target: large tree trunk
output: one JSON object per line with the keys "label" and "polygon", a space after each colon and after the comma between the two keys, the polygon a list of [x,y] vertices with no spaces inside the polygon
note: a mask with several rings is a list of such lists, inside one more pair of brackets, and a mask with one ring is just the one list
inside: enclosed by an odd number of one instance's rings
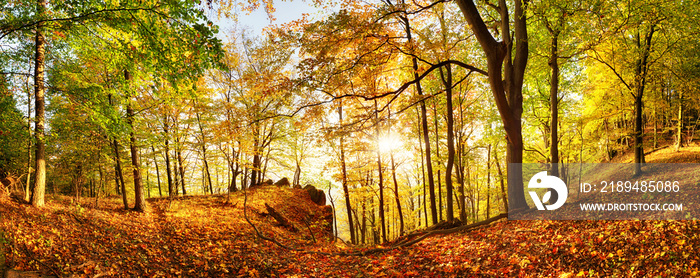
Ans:
{"label": "large tree trunk", "polygon": [[[352,216],[352,209],[349,191],[347,179],[347,169],[345,160],[344,139],[344,135],[341,134],[339,140],[340,155],[342,171],[342,184],[344,193],[346,209],[347,213],[349,230],[350,230],[351,241],[353,244],[357,244],[357,240]],[[342,104],[342,99],[338,106],[339,123],[342,128],[343,123]]]}
{"label": "large tree trunk", "polygon": [[641,35],[638,34],[637,41],[637,47],[642,49],[642,54],[635,70],[635,89],[636,91],[634,95],[635,121],[634,129],[635,133],[634,140],[634,158],[635,167],[634,172],[635,176],[641,174],[641,164],[645,162],[644,158],[643,143],[643,97],[648,69],[648,59],[650,55],[653,35],[655,32],[655,25],[651,25],[649,30],[645,35],[643,43],[641,40]]}
{"label": "large tree trunk", "polygon": [[[35,76],[34,80],[35,96],[35,137],[36,141],[35,158],[36,163],[35,170],[35,180],[32,199],[32,204],[37,207],[44,206],[45,202],[46,173],[45,150],[45,83],[44,85],[45,66],[44,62],[45,58],[44,22],[37,23],[35,41]],[[43,16],[46,12],[47,0],[37,0],[37,14]]]}
{"label": "large tree trunk", "polygon": [[488,78],[492,93],[507,135],[508,189],[510,207],[515,208],[524,208],[528,206],[525,199],[522,172],[522,155],[523,149],[521,119],[522,113],[522,88],[528,56],[528,38],[526,22],[527,18],[524,12],[526,2],[519,0],[514,1],[514,11],[512,21],[514,25],[514,42],[509,34],[511,34],[510,26],[511,18],[505,0],[500,0],[499,6],[500,10],[501,34],[507,34],[501,41],[497,41],[492,35],[472,0],[456,0],[470,27],[481,46],[487,58]]}
{"label": "large tree trunk", "polygon": [[[135,114],[131,105],[131,101],[127,99],[127,121],[130,128],[130,145],[131,159],[133,170],[133,175],[135,195],[135,203],[134,210],[142,213],[145,209],[145,197],[143,193],[143,188],[141,176],[140,167],[139,155],[134,129],[134,116]],[[128,82],[131,78],[129,71],[125,69],[124,73],[125,79]]]}

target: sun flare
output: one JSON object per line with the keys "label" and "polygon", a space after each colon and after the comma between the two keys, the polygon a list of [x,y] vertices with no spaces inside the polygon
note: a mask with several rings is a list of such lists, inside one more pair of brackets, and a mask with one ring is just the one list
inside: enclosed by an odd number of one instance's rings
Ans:
{"label": "sun flare", "polygon": [[400,138],[390,135],[389,136],[385,136],[380,138],[378,144],[380,152],[386,152],[395,151],[402,146],[403,143]]}

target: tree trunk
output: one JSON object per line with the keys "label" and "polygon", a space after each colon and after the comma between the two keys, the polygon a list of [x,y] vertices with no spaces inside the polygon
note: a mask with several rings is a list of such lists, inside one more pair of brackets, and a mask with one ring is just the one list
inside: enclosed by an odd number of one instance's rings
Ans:
{"label": "tree trunk", "polygon": [[439,128],[437,106],[437,102],[434,98],[432,107],[434,119],[435,137],[435,150],[438,168],[437,173],[438,178],[437,180],[438,184],[437,188],[438,192],[438,220],[441,221],[443,220],[443,209],[442,186],[441,171],[440,166],[442,166],[440,159],[441,159],[440,153],[439,142],[440,142],[439,135]]}
{"label": "tree trunk", "polygon": [[[524,7],[527,3],[520,0],[515,0],[513,17],[514,31],[514,42],[510,36],[504,36],[502,41],[497,41],[493,36],[478,11],[473,1],[469,0],[457,0],[459,7],[486,55],[489,84],[507,136],[508,188],[509,203],[512,208],[524,208],[528,206],[525,199],[522,176],[522,153],[523,149],[521,119],[522,113],[522,88],[528,56],[528,50],[527,17],[524,12]],[[500,9],[501,34],[511,34],[510,27],[511,18],[505,0],[501,0],[499,5]]]}
{"label": "tree trunk", "polygon": [[460,143],[458,150],[460,150],[458,157],[459,165],[461,165],[457,167],[459,180],[460,203],[460,219],[463,224],[467,222],[466,206],[465,202],[466,198],[465,193],[465,182],[464,171],[465,167],[464,156],[464,144]]}
{"label": "tree trunk", "polygon": [[169,142],[169,121],[167,115],[162,119],[164,120],[163,131],[164,129],[165,147],[164,152],[165,154],[166,172],[168,184],[168,196],[171,197],[175,196],[175,192],[173,184],[173,180],[171,170]]}
{"label": "tree trunk", "polygon": [[374,102],[375,114],[375,127],[376,149],[377,159],[378,175],[379,197],[379,216],[381,224],[381,233],[382,243],[387,242],[386,231],[385,214],[384,210],[383,177],[383,172],[381,158],[381,152],[379,146],[379,140],[380,136],[379,127],[379,121],[378,116],[377,103],[376,98]]}
{"label": "tree trunk", "polygon": [[366,213],[366,206],[364,197],[363,196],[362,205],[362,214],[361,231],[360,229],[361,235],[361,240],[362,244],[365,244],[366,242],[366,230],[367,226],[366,224],[367,220]]}
{"label": "tree trunk", "polygon": [[496,151],[494,153],[494,157],[498,172],[500,181],[501,192],[503,204],[504,204],[504,212],[508,212],[509,208],[508,203],[508,199],[505,188],[503,174],[502,170],[498,156],[498,151],[496,147]]}
{"label": "tree trunk", "polygon": [[[177,156],[176,151],[173,155],[175,161],[173,161],[173,174],[174,180],[173,178],[174,184],[173,184],[175,196],[178,196],[179,194],[180,182],[180,177],[178,168],[177,163]],[[177,146],[174,147],[177,148]]]}
{"label": "tree trunk", "polygon": [[[421,122],[423,133],[423,141],[425,145],[425,156],[426,158],[425,163],[427,170],[428,183],[431,206],[432,223],[437,224],[438,220],[436,199],[435,192],[435,187],[433,173],[431,158],[431,153],[429,141],[429,135],[427,119],[427,111],[424,99],[420,101]],[[412,34],[408,17],[404,16],[400,16],[403,22],[404,28],[412,53],[415,51],[412,38]],[[417,58],[415,56],[411,58],[414,79],[418,81],[419,77]],[[417,93],[422,99],[423,93],[420,80],[415,83]]]}
{"label": "tree trunk", "polygon": [[31,136],[32,138],[31,121],[31,91],[29,87],[30,78],[28,76],[26,80],[27,84],[27,130],[28,134],[27,143],[27,166],[26,164],[27,171],[27,175],[24,192],[25,192],[24,200],[29,203],[31,200],[32,190],[31,185],[32,163],[32,143]]}
{"label": "tree trunk", "polygon": [[[453,193],[452,173],[454,162],[455,151],[454,140],[454,133],[452,93],[452,74],[451,67],[449,64],[446,68],[446,78],[443,79],[446,89],[446,93],[447,137],[448,158],[445,172],[446,190],[446,201],[447,209],[446,211],[447,215],[446,217],[448,222],[452,223],[454,220]],[[442,71],[440,71],[440,72],[442,76]]]}
{"label": "tree trunk", "polygon": [[[426,187],[427,187],[426,180],[426,172],[425,165],[426,165],[424,157],[423,146],[422,128],[420,124],[418,124],[418,134],[420,134],[418,137],[419,142],[418,146],[421,159],[421,172],[423,192],[423,198],[422,203],[424,215],[425,226],[428,226],[427,198]],[[418,120],[422,123],[420,110],[417,109]]]}
{"label": "tree trunk", "polygon": [[642,54],[635,70],[635,87],[636,91],[634,95],[635,119],[634,155],[635,159],[635,167],[634,172],[635,176],[641,174],[641,164],[644,163],[643,138],[643,97],[648,69],[648,60],[652,43],[653,34],[655,33],[655,25],[651,25],[649,31],[645,34],[644,45],[641,45],[641,38],[638,34],[637,41],[637,46],[642,49]]}
{"label": "tree trunk", "polygon": [[154,146],[150,146],[152,147],[153,157],[153,162],[155,166],[156,170],[157,179],[159,194],[160,198],[161,197],[163,196],[161,186],[161,180],[159,170],[158,163],[156,159],[156,155]]}
{"label": "tree trunk", "polygon": [[119,151],[120,147],[118,142],[115,138],[113,141],[113,147],[115,154],[115,174],[118,178],[120,185],[122,199],[124,206],[125,210],[129,209],[128,202],[126,194],[126,189],[124,180],[123,171],[121,165],[121,161]]}
{"label": "tree trunk", "polygon": [[201,123],[201,117],[199,113],[196,114],[197,120],[200,131],[200,135],[202,136],[202,145],[201,147],[202,151],[202,155],[208,183],[209,185],[210,194],[214,194],[213,190],[213,186],[211,176],[210,170],[207,158],[206,147],[206,139],[202,124]]}
{"label": "tree trunk", "polygon": [[[134,211],[143,212],[145,209],[145,198],[143,192],[143,188],[140,170],[139,154],[134,130],[134,118],[135,114],[131,105],[131,101],[127,99],[127,122],[129,126],[130,130],[130,143],[131,161],[133,169],[133,174],[135,197],[135,202]],[[125,69],[124,73],[125,79],[128,83],[131,78],[129,71]]]}
{"label": "tree trunk", "polygon": [[[35,96],[35,137],[36,141],[35,158],[35,180],[32,199],[32,205],[38,207],[44,206],[45,202],[46,178],[45,145],[45,86],[44,82],[45,68],[44,59],[45,61],[45,51],[44,22],[37,23],[35,41],[35,76],[34,80]],[[43,16],[46,12],[47,0],[37,0],[37,14]]]}
{"label": "tree trunk", "polygon": [[491,144],[488,145],[487,158],[487,181],[486,185],[487,191],[486,197],[487,196],[486,216],[486,220],[490,218],[490,212],[491,208],[490,199],[491,199],[490,194],[490,190],[491,170]]}
{"label": "tree trunk", "polygon": [[683,118],[683,94],[681,89],[679,93],[678,104],[678,118],[677,127],[676,142],[675,151],[679,151],[682,146],[682,140]]}
{"label": "tree trunk", "polygon": [[[347,178],[347,170],[345,158],[344,141],[344,136],[345,135],[341,134],[339,140],[340,155],[342,171],[342,184],[344,193],[346,209],[347,213],[349,230],[350,230],[351,241],[353,244],[357,244],[357,240],[354,228],[351,203],[348,185]],[[342,128],[343,123],[342,104],[342,99],[339,104],[338,110],[339,120],[339,124]]]}
{"label": "tree trunk", "polygon": [[145,186],[146,194],[147,198],[151,198],[151,184],[149,179],[150,177],[150,166],[147,162],[147,166],[145,172],[146,179]]}
{"label": "tree trunk", "polygon": [[257,132],[254,133],[255,138],[254,141],[254,146],[253,163],[251,171],[251,176],[250,183],[249,187],[252,187],[258,184],[258,174],[260,171],[261,165],[261,161],[260,157],[262,151],[258,145],[260,144],[258,136],[259,136],[260,130],[259,123],[257,129]]}
{"label": "tree trunk", "polygon": [[658,120],[657,111],[657,106],[655,102],[653,105],[652,111],[653,123],[653,149],[659,148],[658,147],[658,123],[657,118]]}
{"label": "tree trunk", "polygon": [[177,158],[178,170],[180,178],[180,184],[182,188],[182,194],[183,196],[187,194],[186,188],[185,177],[183,162],[181,149],[182,147],[178,141],[177,143],[177,147],[178,145],[176,152]]}
{"label": "tree trunk", "polygon": [[145,208],[145,198],[143,192],[143,188],[140,171],[140,166],[139,155],[136,140],[133,129],[133,121],[134,113],[132,108],[129,103],[127,106],[127,112],[129,119],[129,124],[131,127],[130,138],[131,163],[132,161],[135,196],[135,203],[134,210],[139,212],[143,212]]}
{"label": "tree trunk", "polygon": [[117,172],[117,167],[115,162],[114,182],[115,180],[115,191],[117,195],[121,196],[121,185],[119,181],[119,178]]}
{"label": "tree trunk", "polygon": [[[558,51],[558,33],[556,30],[552,35],[549,64],[551,68],[550,91],[550,104],[551,120],[550,127],[551,131],[550,134],[551,138],[550,139],[551,144],[550,148],[551,164],[551,175],[559,177],[559,168],[558,164],[559,162],[558,139],[558,100],[559,78]],[[556,190],[550,190],[552,203],[558,199],[558,195]]]}
{"label": "tree trunk", "polygon": [[[392,176],[394,184],[394,194],[396,203],[397,211],[399,215],[399,220],[400,224],[399,231],[399,236],[403,235],[405,227],[404,224],[404,218],[400,200],[398,183],[396,176],[396,167],[394,158],[393,151],[390,151],[390,155],[392,171]],[[387,120],[389,123],[389,130],[391,130],[391,122],[390,118],[391,114],[391,110],[388,110]]]}
{"label": "tree trunk", "polygon": [[301,171],[300,164],[298,159],[296,159],[295,162],[295,171],[292,184],[294,187],[301,186],[299,185],[300,181],[300,177]]}
{"label": "tree trunk", "polygon": [[396,167],[393,154],[392,152],[390,155],[392,167],[392,174],[394,185],[394,193],[396,202],[397,212],[399,216],[400,227],[399,234],[401,236],[403,235],[405,230],[404,217],[402,209],[400,200],[399,189],[396,176]]}

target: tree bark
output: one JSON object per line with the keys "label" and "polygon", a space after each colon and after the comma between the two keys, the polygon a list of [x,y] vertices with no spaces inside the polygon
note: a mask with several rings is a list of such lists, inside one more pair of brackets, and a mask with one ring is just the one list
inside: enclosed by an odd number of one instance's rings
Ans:
{"label": "tree bark", "polygon": [[[135,114],[130,100],[127,100],[127,122],[129,126],[130,130],[130,145],[131,159],[133,170],[133,175],[135,196],[135,200],[134,211],[143,212],[145,209],[145,197],[143,191],[143,186],[141,177],[139,155],[135,134],[134,129],[134,118]],[[131,78],[129,71],[125,69],[124,73],[125,79],[128,82]]]}
{"label": "tree bark", "polygon": [[634,151],[635,167],[634,172],[635,176],[641,174],[641,164],[644,163],[643,138],[643,97],[648,69],[648,59],[650,55],[652,43],[652,39],[655,32],[655,25],[651,25],[649,30],[645,35],[643,45],[641,45],[641,38],[639,33],[637,37],[637,46],[642,49],[642,54],[635,70],[635,87],[636,91],[634,95],[635,121]]}
{"label": "tree bark", "polygon": [[[397,211],[398,212],[400,225],[399,230],[399,236],[403,235],[405,230],[404,217],[401,205],[400,199],[399,190],[396,174],[396,166],[393,154],[393,151],[390,151],[390,156],[392,171],[392,175],[394,186],[394,195],[396,203]],[[391,110],[388,110],[387,120],[389,123],[389,130],[391,130],[391,126],[392,124],[390,118],[391,114]]]}
{"label": "tree bark", "polygon": [[159,170],[158,163],[156,159],[156,155],[154,146],[151,146],[153,154],[153,162],[155,166],[158,185],[159,195],[161,197],[163,196],[161,186],[161,182]]}
{"label": "tree bark", "polygon": [[180,178],[180,183],[182,190],[182,194],[183,196],[187,194],[186,188],[184,168],[183,164],[182,153],[180,142],[177,142],[177,147],[178,145],[176,152],[177,157],[178,171]]}
{"label": "tree bark", "polygon": [[[180,177],[178,168],[177,163],[177,156],[176,151],[173,155],[172,153],[174,159],[176,159],[173,162],[173,184],[175,196],[179,196],[180,180],[179,182]],[[177,146],[174,147],[177,148]]]}
{"label": "tree bark", "polygon": [[[558,164],[559,162],[558,139],[558,100],[559,78],[558,49],[558,31],[552,32],[552,37],[551,41],[550,58],[549,64],[551,69],[550,90],[550,107],[551,117],[550,130],[551,128],[550,137],[550,144],[551,168],[550,166],[551,175],[559,177],[559,168]],[[556,202],[558,195],[556,190],[550,190],[551,194],[550,202]]]}
{"label": "tree bark", "polygon": [[400,236],[404,234],[405,230],[404,218],[403,211],[401,206],[398,183],[396,176],[396,167],[393,154],[392,152],[390,155],[392,167],[392,174],[394,185],[394,194],[396,202],[397,212],[399,216],[399,220],[400,224],[399,234]]}
{"label": "tree bark", "polygon": [[[431,204],[430,206],[431,210],[432,223],[437,224],[438,220],[436,199],[435,194],[435,188],[431,157],[431,152],[429,140],[429,135],[427,119],[427,111],[425,101],[421,100],[420,104],[421,122],[423,134],[423,142],[425,145],[425,162],[428,180],[429,193]],[[412,35],[409,19],[405,16],[401,16],[407,37],[407,41],[411,47],[412,52],[415,52],[413,44]],[[418,81],[419,77],[417,58],[415,56],[411,58],[414,79]],[[420,80],[415,83],[417,93],[422,99],[423,93]]]}
{"label": "tree bark", "polygon": [[[454,164],[455,149],[454,142],[454,127],[452,95],[452,74],[451,67],[449,64],[446,68],[446,78],[443,79],[446,89],[446,93],[447,137],[448,158],[445,172],[446,190],[446,203],[447,207],[446,211],[447,215],[446,218],[448,222],[452,223],[454,220],[453,193],[452,172]],[[440,72],[442,76],[442,71],[440,71]]]}
{"label": "tree bark", "polygon": [[508,200],[505,188],[503,174],[502,169],[500,165],[500,161],[498,157],[498,151],[496,147],[496,151],[494,153],[494,157],[498,172],[500,179],[499,177],[500,182],[502,198],[503,203],[505,212],[508,212],[509,207],[508,204]]}
{"label": "tree bark", "polygon": [[[45,205],[46,173],[45,150],[45,86],[44,82],[45,72],[45,48],[44,27],[44,22],[37,23],[35,41],[35,76],[34,80],[35,96],[35,137],[36,141],[35,158],[35,180],[32,198],[32,206],[41,207]],[[46,13],[47,0],[37,0],[37,14],[43,17]]]}
{"label": "tree bark", "polygon": [[678,104],[678,118],[677,127],[676,142],[675,151],[679,151],[682,146],[682,139],[683,117],[683,96],[682,89],[679,93]]}
{"label": "tree bark", "polygon": [[437,181],[437,185],[438,197],[437,195],[438,203],[438,220],[441,221],[443,220],[443,205],[442,190],[442,186],[441,171],[440,166],[442,166],[440,159],[441,159],[440,152],[439,144],[440,140],[439,137],[439,128],[437,106],[437,102],[434,98],[432,103],[433,103],[432,107],[434,119],[435,137],[435,150],[438,168],[437,173],[438,178]]}
{"label": "tree bark", "polygon": [[175,192],[173,184],[173,180],[171,170],[169,142],[169,121],[167,115],[163,118],[164,123],[163,125],[165,144],[164,154],[165,153],[166,172],[168,184],[168,191],[169,197],[173,197],[175,194]]}
{"label": "tree bark", "polygon": [[[515,9],[513,14],[514,34],[515,41],[508,35],[503,37],[503,41],[498,41],[493,37],[472,0],[457,0],[459,7],[487,57],[488,78],[492,93],[507,136],[508,188],[509,203],[512,208],[522,208],[528,206],[525,199],[522,176],[522,155],[523,149],[521,119],[522,113],[522,88],[528,56],[528,38],[526,22],[527,18],[524,12],[526,2],[515,0],[513,5]],[[501,34],[511,34],[510,27],[511,18],[505,0],[500,0],[499,4],[501,17]]]}
{"label": "tree bark", "polygon": [[381,158],[381,152],[379,146],[379,140],[380,136],[379,127],[379,121],[378,116],[377,103],[376,98],[374,102],[375,114],[375,127],[376,149],[377,159],[378,175],[379,197],[379,216],[381,224],[381,234],[382,242],[387,242],[386,231],[385,214],[384,207],[383,176],[383,172]]}
{"label": "tree bark", "polygon": [[118,178],[118,180],[120,183],[121,194],[124,207],[125,210],[129,209],[128,202],[126,194],[126,189],[124,180],[123,171],[121,165],[121,160],[119,152],[120,147],[118,142],[116,138],[113,141],[113,148],[115,155],[115,174]]}
{"label": "tree bark", "polygon": [[[342,184],[344,193],[346,209],[347,213],[349,230],[350,230],[351,241],[353,244],[357,244],[357,239],[356,234],[354,229],[354,225],[352,215],[352,209],[349,191],[347,179],[347,170],[345,158],[344,141],[344,136],[345,135],[341,134],[339,140],[340,155],[342,172]],[[342,124],[343,126],[342,99],[339,103],[338,111],[339,119],[339,123],[342,128]]]}
{"label": "tree bark", "polygon": [[490,218],[490,212],[491,208],[490,199],[491,199],[490,195],[490,191],[491,171],[491,144],[488,145],[487,158],[487,181],[486,186],[487,192],[486,196],[487,196],[486,216],[486,220]]}
{"label": "tree bark", "polygon": [[27,176],[25,186],[25,194],[24,199],[27,203],[31,202],[32,190],[31,185],[32,163],[32,142],[31,138],[33,134],[31,128],[31,91],[29,87],[30,78],[28,76],[26,80],[27,84],[27,130],[28,134],[27,143],[27,166],[26,164],[27,172]]}
{"label": "tree bark", "polygon": [[202,151],[202,155],[208,183],[209,185],[210,194],[214,194],[213,190],[213,186],[211,176],[210,170],[207,158],[206,145],[206,140],[205,135],[201,121],[201,117],[199,113],[196,114],[197,120],[200,131],[200,135],[202,136],[202,143],[201,147]]}

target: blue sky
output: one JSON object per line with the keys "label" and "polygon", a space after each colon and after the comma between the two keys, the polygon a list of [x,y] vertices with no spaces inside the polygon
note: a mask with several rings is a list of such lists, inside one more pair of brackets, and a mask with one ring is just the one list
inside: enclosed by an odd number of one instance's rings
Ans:
{"label": "blue sky", "polygon": [[[291,0],[293,1],[283,1],[275,0],[274,3],[276,11],[273,14],[275,18],[274,24],[280,24],[290,22],[301,18],[304,13],[309,14],[309,19],[319,19],[319,17],[312,17],[320,11],[312,5],[311,1]],[[250,30],[251,34],[256,35],[261,35],[263,28],[271,24],[267,14],[263,8],[261,8],[249,14],[243,12],[239,12],[238,19],[238,29],[246,28]],[[231,31],[236,24],[232,19],[223,19],[214,22],[220,26],[219,38],[226,40]]]}

